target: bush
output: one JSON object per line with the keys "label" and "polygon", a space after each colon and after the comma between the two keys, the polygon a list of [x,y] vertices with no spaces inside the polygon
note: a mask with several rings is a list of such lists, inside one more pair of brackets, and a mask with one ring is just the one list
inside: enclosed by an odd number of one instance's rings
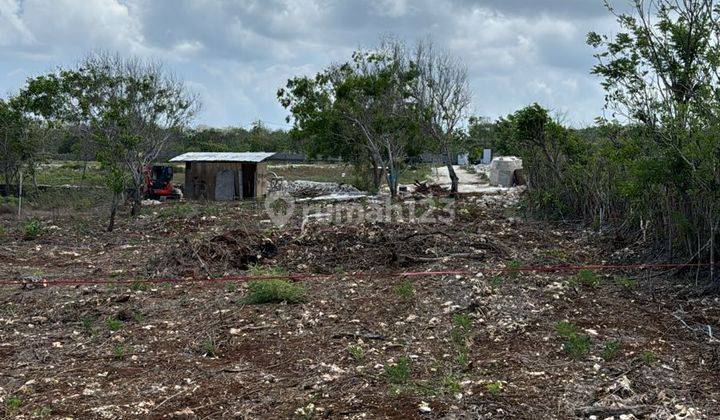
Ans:
{"label": "bush", "polygon": [[563,349],[572,359],[579,359],[584,357],[588,352],[590,348],[590,337],[580,333],[578,328],[573,324],[566,322],[558,322],[555,327],[556,333],[565,340],[563,344]]}
{"label": "bush", "polygon": [[25,239],[29,240],[34,239],[41,234],[41,226],[39,220],[32,218],[34,219],[28,219],[23,225],[23,234]]}
{"label": "bush", "polygon": [[250,282],[248,286],[248,292],[246,302],[252,304],[279,303],[283,302],[292,303],[298,303],[304,300],[305,290],[302,286],[298,285],[286,280],[276,279],[269,279],[267,280],[259,280]]}

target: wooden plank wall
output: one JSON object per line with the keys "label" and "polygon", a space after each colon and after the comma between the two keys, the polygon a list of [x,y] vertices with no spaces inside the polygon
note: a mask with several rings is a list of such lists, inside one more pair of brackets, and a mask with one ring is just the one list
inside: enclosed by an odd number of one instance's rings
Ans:
{"label": "wooden plank wall", "polygon": [[[254,165],[253,163],[231,162],[190,162],[186,164],[185,181],[185,194],[188,199],[201,200],[201,199],[214,200],[215,184],[216,174],[220,171],[224,169],[242,170],[242,165]],[[256,197],[263,197],[267,194],[268,182],[267,163],[263,162],[257,164],[255,178],[255,189]],[[236,194],[240,193],[241,189],[236,177]]]}

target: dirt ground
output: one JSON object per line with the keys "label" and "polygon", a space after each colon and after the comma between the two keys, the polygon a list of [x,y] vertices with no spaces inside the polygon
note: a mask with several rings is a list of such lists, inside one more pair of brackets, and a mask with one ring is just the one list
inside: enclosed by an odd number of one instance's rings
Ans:
{"label": "dirt ground", "polygon": [[[693,282],[659,272],[491,272],[498,268],[559,264],[594,264],[632,261],[634,246],[580,227],[527,220],[510,208],[488,206],[479,198],[463,197],[450,224],[392,221],[351,225],[302,222],[298,217],[281,229],[270,224],[260,203],[169,203],[144,209],[141,218],[121,217],[116,232],[104,233],[105,214],[34,214],[40,221],[40,234],[27,239],[26,224],[10,215],[0,216],[0,280],[25,280],[26,286],[0,285],[0,410],[6,417],[157,418],[483,418],[506,417],[529,418],[717,418],[720,414],[720,332],[720,300],[714,296],[692,297]],[[322,278],[296,279],[306,290],[302,303],[248,304],[246,281],[192,283],[181,278],[233,276],[279,267],[290,273],[323,274]],[[109,280],[110,284],[39,287],[45,279]],[[467,274],[397,277],[394,273],[457,269]],[[124,282],[129,279],[157,279],[157,283]]]}

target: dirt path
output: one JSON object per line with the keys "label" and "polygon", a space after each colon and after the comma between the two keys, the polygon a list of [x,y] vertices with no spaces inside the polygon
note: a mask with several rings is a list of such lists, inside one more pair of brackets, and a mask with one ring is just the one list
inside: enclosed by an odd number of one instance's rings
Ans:
{"label": "dirt path", "polygon": [[[454,165],[453,167],[459,179],[459,192],[463,193],[482,192],[496,192],[498,188],[490,186],[488,179],[481,175],[476,173],[472,173],[466,170],[465,167],[458,165]],[[446,166],[440,166],[432,169],[430,183],[436,183],[448,189],[450,189],[451,183],[448,170]]]}

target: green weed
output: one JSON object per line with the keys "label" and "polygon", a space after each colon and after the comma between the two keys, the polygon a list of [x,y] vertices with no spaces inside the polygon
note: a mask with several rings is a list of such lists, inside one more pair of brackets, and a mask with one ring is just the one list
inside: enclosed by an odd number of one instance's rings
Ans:
{"label": "green weed", "polygon": [[603,345],[602,356],[606,361],[610,361],[616,358],[619,353],[620,345],[619,341],[615,340],[607,340]]}
{"label": "green weed", "polygon": [[113,316],[111,316],[106,319],[106,324],[107,328],[111,331],[117,331],[121,329],[124,323]]}
{"label": "green weed", "polygon": [[412,282],[409,278],[401,282],[395,286],[394,291],[397,296],[403,301],[408,302],[412,300],[414,296],[414,291]]}
{"label": "green weed", "polygon": [[566,353],[573,359],[579,359],[584,357],[588,352],[590,348],[590,340],[588,336],[580,333],[578,328],[573,324],[566,322],[560,322],[556,324],[555,329],[558,335],[564,339],[563,348]]}
{"label": "green weed", "polygon": [[503,388],[503,385],[501,381],[497,381],[493,382],[487,383],[485,385],[485,389],[492,395],[498,395],[502,392]]}
{"label": "green weed", "polygon": [[385,366],[384,370],[387,381],[393,384],[402,384],[407,383],[410,378],[410,359],[405,356],[401,356],[396,363]]}
{"label": "green weed", "polygon": [[570,284],[573,286],[580,286],[578,285],[594,287],[600,285],[600,278],[591,270],[587,269],[583,269],[578,271],[578,273],[570,278]]}
{"label": "green weed", "polygon": [[349,345],[347,349],[347,350],[356,361],[361,361],[364,357],[364,353],[363,349],[359,346],[355,345]]}
{"label": "green weed", "polygon": [[36,238],[41,235],[42,230],[41,225],[39,219],[31,218],[24,222],[23,227],[23,235],[26,240],[31,240]]}
{"label": "green weed", "polygon": [[252,304],[279,303],[283,302],[292,303],[298,303],[304,300],[305,293],[305,289],[301,286],[286,280],[276,279],[261,280],[253,281],[248,284],[248,293],[245,302]]}

